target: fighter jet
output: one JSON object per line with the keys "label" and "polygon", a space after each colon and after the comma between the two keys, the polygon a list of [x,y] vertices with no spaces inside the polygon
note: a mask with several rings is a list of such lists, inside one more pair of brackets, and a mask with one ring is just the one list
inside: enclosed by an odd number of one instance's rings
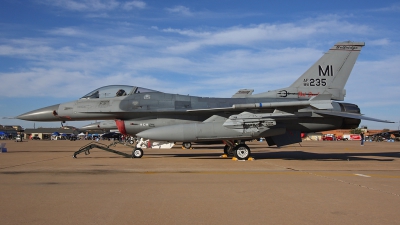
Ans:
{"label": "fighter jet", "polygon": [[370,120],[380,122],[390,122],[364,116],[357,105],[343,102],[346,92],[344,88],[361,49],[365,46],[365,42],[338,42],[313,65],[293,83],[288,87],[256,94],[250,89],[241,90],[231,98],[213,98],[165,93],[137,86],[116,85],[106,86],[95,90],[74,101],[55,105],[39,109],[20,115],[18,119],[34,121],[65,121],[88,120],[113,120],[121,134],[128,134],[142,138],[162,141],[183,142],[221,141],[225,143],[224,153],[233,153],[237,159],[248,159],[251,154],[250,148],[244,142],[263,137],[269,145],[282,146],[301,142],[301,133],[316,132],[337,129],[348,129],[357,128],[362,120]]}

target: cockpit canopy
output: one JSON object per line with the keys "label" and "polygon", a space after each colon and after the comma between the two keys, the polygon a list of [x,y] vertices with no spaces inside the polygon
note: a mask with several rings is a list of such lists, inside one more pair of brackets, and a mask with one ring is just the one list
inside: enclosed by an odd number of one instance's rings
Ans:
{"label": "cockpit canopy", "polygon": [[131,86],[125,85],[108,85],[110,86],[105,86],[97,89],[81,97],[81,99],[85,99],[104,98],[108,98],[117,97],[135,94],[137,93],[158,92],[158,91],[153,90],[140,87]]}

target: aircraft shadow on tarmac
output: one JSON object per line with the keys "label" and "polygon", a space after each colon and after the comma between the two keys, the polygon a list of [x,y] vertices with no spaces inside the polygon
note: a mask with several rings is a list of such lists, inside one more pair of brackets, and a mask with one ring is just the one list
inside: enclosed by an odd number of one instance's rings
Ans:
{"label": "aircraft shadow on tarmac", "polygon": [[[278,151],[274,152],[253,152],[252,157],[256,159],[272,159],[295,160],[304,160],[327,161],[394,161],[393,157],[394,158],[400,158],[400,152],[387,152],[365,153],[313,153],[301,151]],[[222,153],[197,153],[179,153],[175,154],[165,153],[147,154],[146,157],[158,157],[162,156],[169,157],[184,157],[192,159],[221,159],[219,158],[214,158],[222,155]],[[230,159],[229,157],[224,159]]]}
{"label": "aircraft shadow on tarmac", "polygon": [[[365,153],[313,153],[301,151],[281,151],[277,152],[271,152],[263,153],[261,152],[257,153],[253,153],[253,157],[257,159],[273,159],[296,160],[306,160],[327,161],[341,161],[345,160],[354,161],[394,161],[393,157],[394,158],[400,158],[400,152],[387,152]],[[380,158],[385,157],[387,158]]]}
{"label": "aircraft shadow on tarmac", "polygon": [[11,154],[26,153],[69,153],[72,151],[68,150],[19,150],[17,151],[11,151],[7,152],[7,154]]}
{"label": "aircraft shadow on tarmac", "polygon": [[[278,151],[282,148],[261,146],[253,146],[252,157],[256,159],[272,159],[295,160],[304,160],[327,161],[394,161],[395,158],[400,158],[400,152],[378,152],[364,153],[360,152],[342,153],[315,153],[303,151]],[[231,159],[230,157],[226,158],[221,158],[222,152],[222,146],[194,146],[195,153],[193,150],[183,150],[179,153],[154,153],[150,150],[145,151],[145,157],[148,158],[173,157],[179,157],[193,159]],[[109,156],[96,156],[96,152],[93,151],[92,154],[86,156],[83,154],[78,156],[78,158],[123,158],[123,157],[110,154]],[[19,153],[36,152],[47,153],[51,152],[56,153],[73,153],[67,150],[59,151],[48,151],[38,150],[26,151],[14,152]],[[197,151],[202,149],[213,150],[221,150],[221,152],[212,153],[208,152],[201,153]],[[307,146],[306,148],[320,147],[318,146]]]}
{"label": "aircraft shadow on tarmac", "polygon": [[[286,149],[293,148],[293,146],[280,148],[275,146],[267,146],[257,145],[252,147],[252,157],[256,159],[272,159],[295,160],[305,160],[328,161],[344,161],[342,160],[351,161],[394,161],[394,158],[400,158],[400,152],[371,152],[367,153],[357,152],[345,153],[347,152],[339,153],[315,153],[303,151],[279,151],[279,149]],[[161,155],[169,155],[175,157],[183,157],[196,158],[201,157],[201,159],[206,159],[203,157],[212,156],[219,156],[223,153],[209,154],[190,153],[184,154],[158,154]],[[194,148],[198,150],[203,148],[220,150],[223,148],[220,146],[198,146]],[[314,146],[310,145],[302,148],[313,148],[317,147],[319,148],[322,146]],[[210,159],[216,159],[214,158],[209,158]]]}

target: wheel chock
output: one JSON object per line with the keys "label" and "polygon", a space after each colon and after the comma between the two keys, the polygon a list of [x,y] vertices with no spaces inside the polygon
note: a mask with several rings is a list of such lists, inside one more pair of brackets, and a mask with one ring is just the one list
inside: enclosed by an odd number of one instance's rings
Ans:
{"label": "wheel chock", "polygon": [[250,157],[246,160],[239,160],[238,158],[234,157],[231,159],[234,161],[252,161],[256,160],[252,157]]}
{"label": "wheel chock", "polygon": [[226,155],[228,154],[224,154],[219,157],[225,158],[229,157]]}

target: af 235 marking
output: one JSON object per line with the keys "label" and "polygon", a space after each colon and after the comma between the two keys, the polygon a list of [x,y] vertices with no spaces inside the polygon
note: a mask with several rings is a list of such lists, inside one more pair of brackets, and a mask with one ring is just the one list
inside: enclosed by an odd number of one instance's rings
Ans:
{"label": "af 235 marking", "polygon": [[324,79],[312,79],[314,78],[310,79],[309,86],[326,86],[326,81],[325,77]]}

